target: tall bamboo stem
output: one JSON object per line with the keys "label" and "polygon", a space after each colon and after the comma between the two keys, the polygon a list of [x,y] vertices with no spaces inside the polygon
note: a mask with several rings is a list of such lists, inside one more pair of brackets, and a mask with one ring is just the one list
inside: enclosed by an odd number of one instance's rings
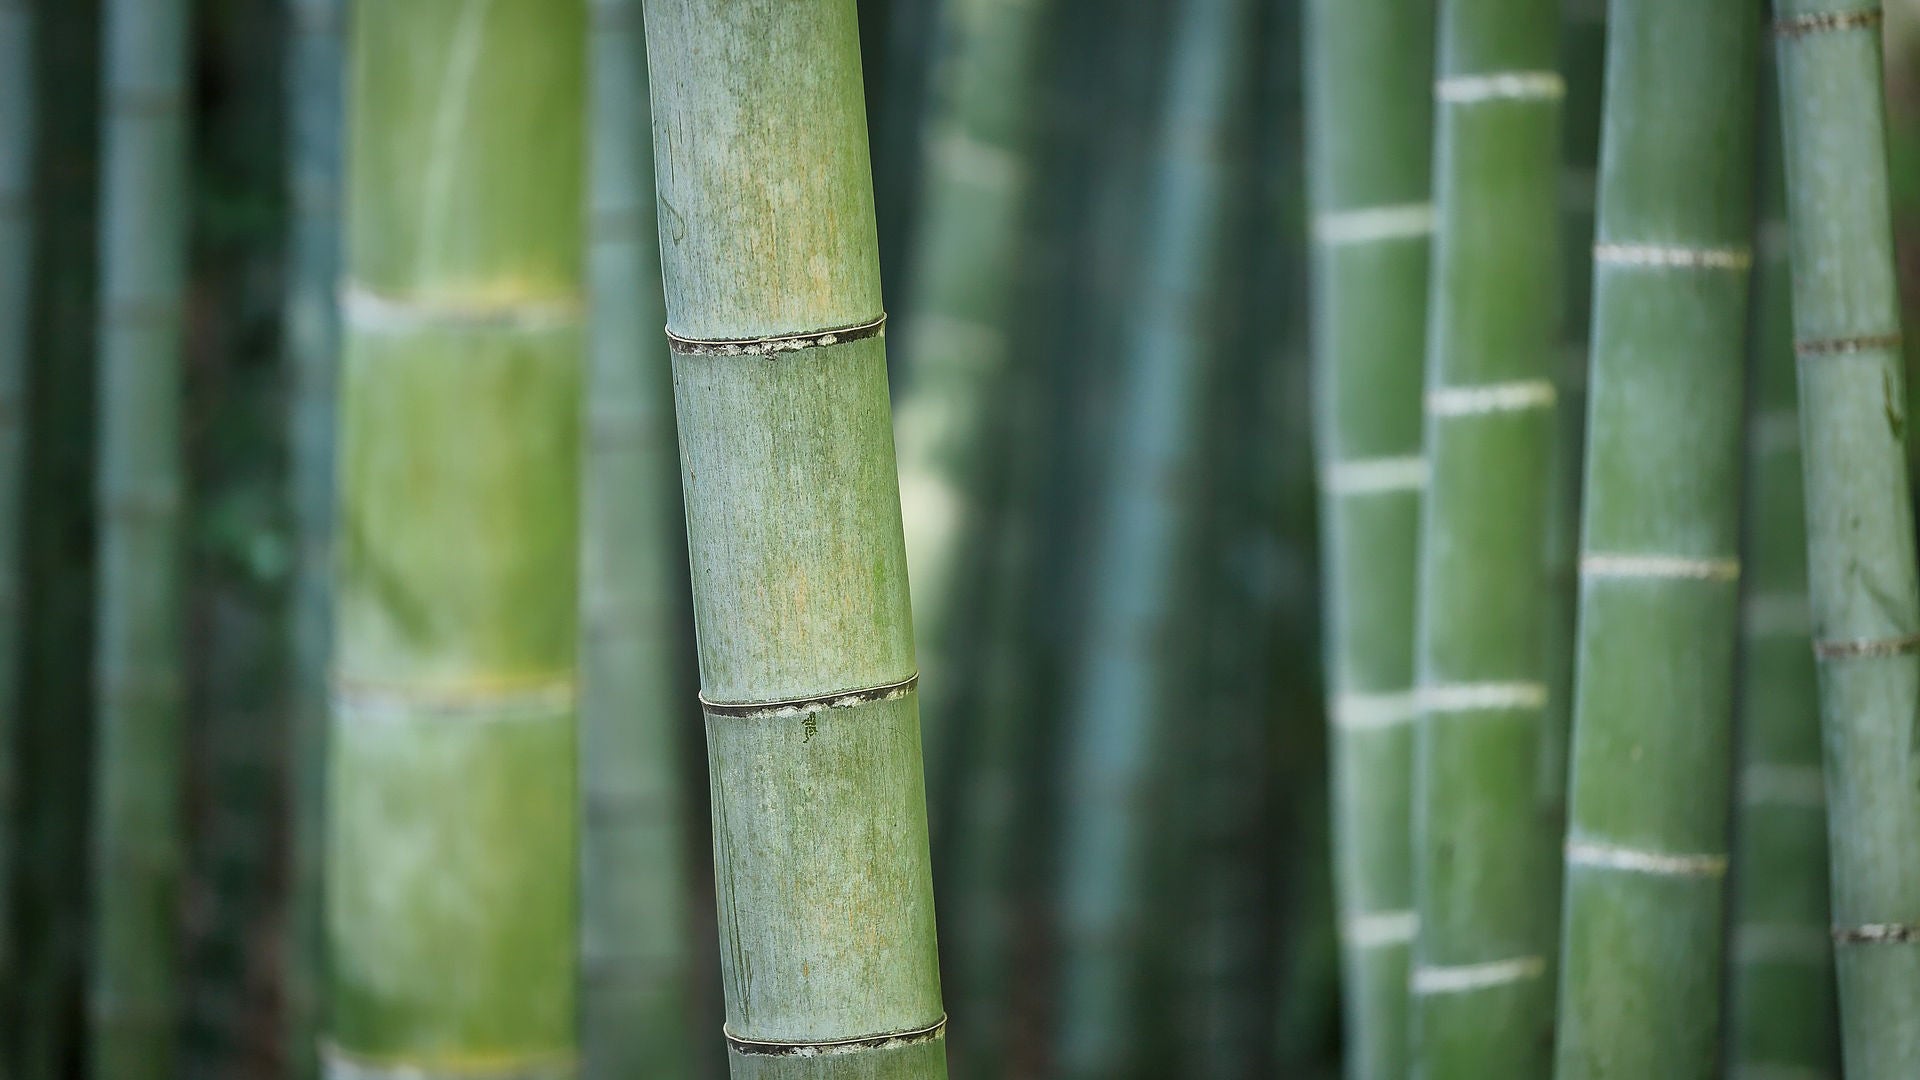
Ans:
{"label": "tall bamboo stem", "polygon": [[855,10],[852,0],[796,5],[770,0],[655,0],[646,7],[662,249],[707,731],[730,1064],[735,1078],[943,1077],[946,1072],[911,623],[887,390],[882,312]]}
{"label": "tall bamboo stem", "polygon": [[338,580],[327,831],[326,920],[329,949],[329,1075],[467,1076],[478,1062],[510,1076],[571,1075],[576,1039],[576,800],[575,679],[583,258],[585,5],[579,0],[444,0],[359,6],[352,24],[340,415]]}

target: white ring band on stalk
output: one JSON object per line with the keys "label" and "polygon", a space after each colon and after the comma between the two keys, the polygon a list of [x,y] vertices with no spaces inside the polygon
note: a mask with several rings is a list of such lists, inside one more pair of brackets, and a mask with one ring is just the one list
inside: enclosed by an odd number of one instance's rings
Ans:
{"label": "white ring band on stalk", "polygon": [[1331,495],[1349,496],[1407,492],[1422,490],[1428,485],[1431,471],[1427,460],[1423,455],[1349,460],[1331,463],[1322,473],[1322,488]]}
{"label": "white ring band on stalk", "polygon": [[1741,569],[1740,560],[1731,558],[1702,559],[1683,556],[1635,554],[1596,553],[1582,557],[1580,568],[1583,576],[1595,578],[1689,580],[1731,582],[1739,580]]}
{"label": "white ring band on stalk", "polygon": [[1339,730],[1349,732],[1383,730],[1407,725],[1416,720],[1421,710],[1416,694],[1410,692],[1391,694],[1345,693],[1334,698],[1332,710],[1334,725]]}
{"label": "white ring band on stalk", "polygon": [[1445,77],[1435,83],[1435,99],[1446,104],[1474,104],[1493,101],[1558,101],[1565,97],[1566,83],[1558,73],[1547,71],[1513,71]]}
{"label": "white ring band on stalk", "polygon": [[1422,687],[1416,693],[1422,712],[1435,713],[1530,709],[1544,708],[1548,699],[1548,688],[1544,683],[1530,682],[1482,683],[1438,684]]}
{"label": "white ring band on stalk", "polygon": [[1595,842],[1570,840],[1564,848],[1568,865],[1664,876],[1705,877],[1719,877],[1725,874],[1729,857],[1718,854],[1677,854],[1653,851]]}
{"label": "white ring band on stalk", "polygon": [[1314,235],[1319,242],[1331,246],[1343,246],[1377,242],[1424,238],[1433,234],[1437,220],[1434,204],[1428,203],[1390,205],[1323,212],[1314,219]]}
{"label": "white ring band on stalk", "polygon": [[1666,269],[1706,269],[1744,271],[1752,267],[1752,252],[1746,248],[1702,248],[1667,245],[1631,243],[1606,243],[1596,245],[1593,250],[1596,265],[1612,267]]}
{"label": "white ring band on stalk", "polygon": [[1411,973],[1410,988],[1415,995],[1426,995],[1471,992],[1541,977],[1547,972],[1545,958],[1538,956],[1525,956],[1515,958],[1471,965],[1418,967]]}
{"label": "white ring band on stalk", "polygon": [[1557,392],[1550,380],[1536,379],[1474,386],[1442,387],[1430,391],[1427,396],[1427,410],[1430,416],[1437,418],[1465,417],[1552,407],[1557,398]]}
{"label": "white ring band on stalk", "polygon": [[578,300],[563,298],[504,301],[460,301],[404,298],[383,295],[362,284],[348,280],[339,287],[338,298],[343,322],[354,330],[367,333],[403,333],[423,330],[467,327],[530,332],[551,332],[581,327],[586,309]]}
{"label": "white ring band on stalk", "polygon": [[1404,945],[1412,941],[1417,931],[1418,921],[1417,913],[1409,910],[1357,914],[1346,917],[1341,923],[1341,939],[1348,946],[1359,949],[1390,947]]}

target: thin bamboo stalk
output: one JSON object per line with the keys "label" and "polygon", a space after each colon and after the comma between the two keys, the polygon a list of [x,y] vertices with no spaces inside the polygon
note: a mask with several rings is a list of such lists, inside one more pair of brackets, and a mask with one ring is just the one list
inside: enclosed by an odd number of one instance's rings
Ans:
{"label": "thin bamboo stalk", "polygon": [[646,6],[662,250],[707,732],[730,1067],[735,1078],[945,1077],[945,1043],[935,939],[911,620],[888,401],[873,201],[853,0],[794,6],[773,0],[655,0]]}
{"label": "thin bamboo stalk", "polygon": [[478,1061],[505,1075],[570,1075],[575,1067],[577,476],[580,449],[586,17],[581,0],[450,0],[443,3],[363,4],[351,24],[339,474],[339,546],[327,812],[326,929],[329,947],[328,1075],[467,1075]]}
{"label": "thin bamboo stalk", "polygon": [[1832,905],[1846,1075],[1869,1080],[1920,1075],[1920,916],[1920,751],[1912,736],[1920,701],[1920,609],[1908,467],[1899,298],[1889,208],[1880,6],[1877,0],[1775,0],[1789,212],[1814,651],[1819,662],[1832,866]]}
{"label": "thin bamboo stalk", "polygon": [[1590,403],[1582,545],[1578,674],[1571,774],[1557,1076],[1568,1078],[1634,1076],[1712,1077],[1718,1067],[1737,586],[1742,376],[1749,278],[1757,17],[1746,0],[1670,4],[1657,0],[1613,0],[1610,19],[1595,265]]}
{"label": "thin bamboo stalk", "polygon": [[1426,482],[1421,405],[1429,249],[1434,221],[1431,193],[1434,6],[1433,0],[1314,0],[1306,6],[1310,185],[1314,232],[1316,405],[1321,481],[1333,823],[1347,1040],[1346,1075],[1352,1080],[1405,1076],[1409,1025],[1407,975],[1414,928],[1412,881],[1413,640],[1421,494]]}
{"label": "thin bamboo stalk", "polygon": [[[1838,1021],[1828,891],[1827,817],[1819,722],[1818,688],[1809,625],[1805,516],[1791,313],[1791,278],[1777,105],[1762,110],[1760,205],[1750,322],[1742,614],[1736,731],[1735,820],[1728,987],[1729,1070],[1831,1078],[1839,1075]],[[1762,80],[1762,102],[1776,98]]]}
{"label": "thin bamboo stalk", "polygon": [[694,714],[681,675],[691,667],[683,635],[685,594],[675,566],[683,556],[668,354],[658,330],[666,318],[661,290],[642,12],[638,0],[599,0],[592,6],[589,273],[592,304],[585,413],[587,424],[582,539],[581,773],[584,804],[582,848],[581,1004],[584,1075],[590,1080],[641,1076],[672,1080],[693,1075],[688,988],[690,954],[678,731]]}
{"label": "thin bamboo stalk", "polygon": [[187,5],[171,0],[110,0],[105,9],[100,268],[98,539],[96,761],[92,976],[89,999],[91,1075],[116,1080],[173,1075],[179,1014],[178,897],[184,850],[182,826],[181,460],[181,314],[185,278]]}
{"label": "thin bamboo stalk", "polygon": [[1559,327],[1559,120],[1565,85],[1556,69],[1558,0],[1443,0],[1439,9],[1435,193],[1437,229],[1432,259],[1426,403],[1429,486],[1423,516],[1416,655],[1420,720],[1415,753],[1415,895],[1418,926],[1412,970],[1414,1071],[1429,1078],[1545,1075],[1549,1066],[1553,1004],[1549,966],[1554,938],[1555,822],[1537,798],[1546,750],[1547,665],[1542,632],[1549,611],[1545,578],[1556,392],[1552,377]]}

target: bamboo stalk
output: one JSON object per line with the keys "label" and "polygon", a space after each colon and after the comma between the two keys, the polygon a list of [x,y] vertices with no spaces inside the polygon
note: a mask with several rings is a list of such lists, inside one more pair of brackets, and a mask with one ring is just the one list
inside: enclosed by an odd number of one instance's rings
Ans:
{"label": "bamboo stalk", "polygon": [[1321,477],[1328,683],[1336,881],[1341,935],[1348,1078],[1401,1077],[1408,1071],[1408,965],[1414,927],[1412,881],[1413,636],[1421,493],[1426,481],[1420,404],[1429,248],[1434,220],[1430,198],[1434,5],[1430,0],[1315,0],[1306,7],[1311,205],[1314,223],[1316,417]]}
{"label": "bamboo stalk", "polygon": [[1920,752],[1911,735],[1920,699],[1920,597],[1916,581],[1898,295],[1889,205],[1879,3],[1871,0],[1775,0],[1791,244],[1814,650],[1819,663],[1832,862],[1832,908],[1846,1073],[1867,1080],[1920,1074],[1920,936]]}
{"label": "bamboo stalk", "polygon": [[573,1075],[575,1050],[577,479],[582,385],[585,5],[579,0],[449,0],[360,6],[351,25],[340,421],[338,586],[327,811],[328,1075],[468,1076],[477,1062],[508,1076]]}
{"label": "bamboo stalk", "polygon": [[1614,0],[1611,10],[1595,265],[1590,406],[1582,545],[1579,650],[1571,778],[1557,1076],[1715,1076],[1718,1063],[1737,586],[1742,375],[1749,277],[1757,18],[1745,0],[1674,4],[1653,0]]}
{"label": "bamboo stalk", "polygon": [[675,567],[680,559],[679,493],[668,358],[659,330],[664,320],[654,199],[644,31],[638,0],[599,0],[592,6],[589,285],[593,297],[585,411],[587,423],[582,559],[581,771],[584,802],[581,951],[583,1064],[587,1080],[649,1076],[670,1080],[694,1074],[688,1019],[689,934],[677,732],[693,713],[682,686],[685,595]]}
{"label": "bamboo stalk", "polygon": [[1555,824],[1536,796],[1546,751],[1547,664],[1541,636],[1548,612],[1545,576],[1555,389],[1551,378],[1559,325],[1559,116],[1565,86],[1557,71],[1557,0],[1443,0],[1439,9],[1435,193],[1437,228],[1432,260],[1426,402],[1429,487],[1423,515],[1416,662],[1421,715],[1415,750],[1415,895],[1418,926],[1410,984],[1413,1000],[1413,1071],[1431,1079],[1544,1076],[1549,1066],[1553,1004],[1548,970],[1554,935]]}
{"label": "bamboo stalk", "polygon": [[91,1074],[103,1078],[167,1077],[174,1071],[179,1008],[178,897],[184,853],[182,791],[181,513],[180,340],[185,268],[187,6],[170,0],[110,0],[105,9],[100,272],[99,478],[95,496],[100,523],[95,671],[97,713],[92,975],[89,998]]}
{"label": "bamboo stalk", "polygon": [[853,0],[794,6],[769,0],[657,0],[646,7],[663,261],[707,729],[730,1065],[735,1078],[943,1077],[946,1073],[911,624],[888,402],[874,216]]}
{"label": "bamboo stalk", "polygon": [[[1839,1040],[1827,887],[1828,845],[1816,672],[1810,637],[1798,405],[1795,378],[1783,164],[1776,106],[1763,110],[1761,200],[1750,322],[1742,613],[1736,731],[1735,822],[1728,986],[1729,1069],[1823,1077],[1839,1076]],[[1762,102],[1775,99],[1762,80]]]}

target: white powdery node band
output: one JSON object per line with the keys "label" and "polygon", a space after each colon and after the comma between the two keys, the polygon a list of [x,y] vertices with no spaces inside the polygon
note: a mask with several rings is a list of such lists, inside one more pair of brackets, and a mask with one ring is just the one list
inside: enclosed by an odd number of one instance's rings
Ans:
{"label": "white powdery node band", "polygon": [[1567,861],[1571,865],[1660,876],[1714,878],[1724,876],[1728,865],[1728,857],[1723,854],[1677,854],[1638,849],[1584,840],[1570,840],[1565,847]]}
{"label": "white powdery node band", "polygon": [[1410,977],[1410,989],[1416,995],[1429,995],[1471,992],[1539,978],[1546,973],[1546,962],[1542,956],[1524,956],[1484,963],[1453,966],[1423,966],[1415,968]]}
{"label": "white powdery node band", "polygon": [[1411,943],[1417,931],[1418,917],[1414,911],[1390,911],[1349,915],[1341,922],[1341,940],[1351,948],[1364,949],[1395,947]]}
{"label": "white powdery node band", "polygon": [[1603,267],[1657,269],[1704,269],[1734,271],[1746,271],[1752,267],[1752,250],[1742,247],[1717,248],[1643,243],[1605,243],[1594,246],[1594,259],[1596,264]]}
{"label": "white powdery node band", "polygon": [[1416,203],[1330,211],[1319,214],[1314,221],[1314,236],[1320,243],[1330,246],[1345,246],[1378,242],[1420,239],[1432,236],[1438,219],[1432,203]]}
{"label": "white powdery node band", "polygon": [[1436,388],[1427,394],[1427,410],[1430,416],[1437,418],[1455,418],[1550,408],[1557,400],[1556,390],[1549,380],[1539,379],[1468,386]]}
{"label": "white powdery node band", "polygon": [[1335,727],[1344,732],[1358,732],[1388,730],[1406,726],[1416,720],[1421,710],[1417,696],[1411,692],[1387,694],[1347,693],[1335,697],[1332,710]]}
{"label": "white powdery node band", "polygon": [[1472,104],[1496,101],[1536,102],[1557,102],[1564,98],[1566,91],[1564,79],[1557,73],[1545,71],[1513,71],[1448,77],[1438,80],[1435,85],[1435,99],[1446,104]]}
{"label": "white powdery node band", "polygon": [[1435,684],[1419,688],[1417,697],[1422,713],[1436,713],[1540,709],[1545,707],[1548,699],[1548,688],[1544,683],[1517,682],[1513,683],[1481,683]]}
{"label": "white powdery node band", "polygon": [[369,333],[409,333],[428,329],[483,328],[536,333],[577,329],[584,322],[585,306],[570,299],[517,301],[465,302],[408,299],[383,295],[359,283],[345,280],[338,290],[338,300],[344,322],[354,330]]}
{"label": "white powdery node band", "polygon": [[1684,556],[1648,554],[1595,553],[1583,557],[1580,564],[1583,576],[1590,578],[1641,580],[1688,580],[1734,582],[1740,578],[1741,566],[1737,558],[1696,558]]}
{"label": "white powdery node band", "polygon": [[1371,495],[1420,491],[1427,487],[1430,477],[1430,465],[1421,455],[1351,460],[1331,463],[1324,470],[1322,476],[1323,489],[1329,494],[1339,496]]}

